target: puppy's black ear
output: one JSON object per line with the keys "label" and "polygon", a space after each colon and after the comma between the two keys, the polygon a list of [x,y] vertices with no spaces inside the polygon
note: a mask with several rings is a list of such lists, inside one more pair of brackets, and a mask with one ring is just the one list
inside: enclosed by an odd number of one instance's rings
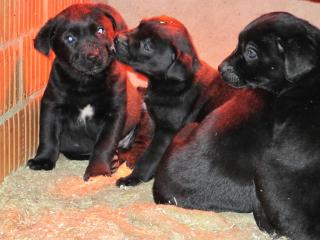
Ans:
{"label": "puppy's black ear", "polygon": [[117,32],[123,31],[128,29],[127,26],[127,25],[122,16],[113,8],[112,7],[105,4],[97,4],[97,6],[104,14],[107,17],[111,20],[114,30]]}
{"label": "puppy's black ear", "polygon": [[166,73],[166,78],[168,79],[172,79],[177,81],[182,82],[188,79],[192,73],[193,67],[193,59],[190,55],[183,53],[179,53],[175,58],[174,62],[171,64],[167,72]]}
{"label": "puppy's black ear", "polygon": [[315,68],[318,60],[316,48],[312,42],[306,38],[294,38],[286,41],[284,43],[278,44],[279,52],[282,50],[285,58],[285,69],[286,79],[291,82],[295,82]]}
{"label": "puppy's black ear", "polygon": [[56,24],[56,19],[53,18],[53,19],[48,20],[45,25],[41,28],[36,37],[34,40],[34,46],[38,51],[47,56],[49,55],[50,49],[51,48],[50,39],[52,38]]}

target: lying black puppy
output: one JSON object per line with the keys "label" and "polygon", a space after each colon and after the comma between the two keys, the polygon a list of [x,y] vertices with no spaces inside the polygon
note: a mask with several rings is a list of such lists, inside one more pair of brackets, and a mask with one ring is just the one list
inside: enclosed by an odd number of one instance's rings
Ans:
{"label": "lying black puppy", "polygon": [[145,98],[146,105],[155,125],[154,135],[151,143],[141,158],[139,158],[133,171],[129,176],[118,180],[117,185],[136,185],[143,181],[148,181],[153,177],[158,164],[171,142],[176,133],[186,124],[192,122],[199,122],[213,109],[217,107],[230,98],[235,90],[230,87],[219,78],[217,71],[200,61],[194,48],[189,35],[185,27],[175,19],[163,16],[161,17],[155,17],[147,20],[143,20],[137,28],[120,34],[115,40],[115,47],[118,58],[123,62],[131,66],[137,71],[147,76],[149,81],[148,87]]}
{"label": "lying black puppy", "polygon": [[[130,144],[139,121],[142,102],[139,94],[128,80],[123,65],[114,59],[110,50],[115,34],[119,31],[126,29],[126,24],[120,15],[112,7],[102,4],[77,4],[69,7],[47,22],[41,29],[35,39],[35,49],[48,56],[51,47],[56,56],[52,66],[50,78],[41,102],[40,127],[40,143],[35,158],[28,161],[27,165],[33,170],[50,170],[54,168],[60,152],[71,159],[90,159],[84,178],[86,181],[90,176],[101,175],[110,175],[117,165],[117,161],[112,161],[117,147],[126,147]],[[126,136],[125,140],[119,141]]]}
{"label": "lying black puppy", "polygon": [[264,88],[274,94],[275,103],[273,104],[275,117],[273,129],[273,139],[261,162],[256,165],[256,174],[255,178],[256,192],[261,204],[256,206],[254,212],[256,221],[259,227],[269,232],[275,231],[279,234],[288,236],[292,239],[307,240],[320,239],[320,136],[320,30],[303,20],[286,13],[277,12],[264,15],[250,23],[240,34],[238,47],[234,52],[221,66],[221,72],[225,81],[236,87],[243,87]]}
{"label": "lying black puppy", "polygon": [[167,204],[173,204],[185,208],[219,211],[252,212],[253,206],[257,204],[253,182],[255,165],[261,158],[268,144],[267,139],[271,139],[272,119],[271,110],[268,104],[270,96],[264,91],[248,91],[238,90],[230,99],[214,110],[200,123],[186,125],[176,136],[159,165],[155,175],[155,179],[153,187],[153,196],[156,203]]}

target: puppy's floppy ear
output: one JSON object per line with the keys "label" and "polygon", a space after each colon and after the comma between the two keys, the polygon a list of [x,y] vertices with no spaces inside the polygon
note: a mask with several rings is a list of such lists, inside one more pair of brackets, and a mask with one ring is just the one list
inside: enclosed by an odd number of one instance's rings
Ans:
{"label": "puppy's floppy ear", "polygon": [[115,9],[108,5],[104,4],[97,4],[97,7],[103,12],[105,16],[111,20],[113,27],[116,32],[121,32],[119,31],[127,30],[127,25],[123,18]]}
{"label": "puppy's floppy ear", "polygon": [[278,42],[278,50],[284,54],[285,62],[285,69],[286,79],[290,82],[295,82],[315,68],[318,60],[317,54],[317,50],[312,41],[311,41],[305,37],[300,37],[296,38],[292,38],[287,40],[283,42]]}
{"label": "puppy's floppy ear", "polygon": [[43,54],[47,56],[49,55],[50,50],[51,46],[50,41],[54,33],[54,30],[56,26],[56,20],[54,17],[53,19],[49,19],[43,27],[41,28],[36,37],[34,40],[34,48],[36,49]]}
{"label": "puppy's floppy ear", "polygon": [[174,61],[169,67],[166,73],[166,78],[169,79],[173,79],[177,81],[182,82],[188,79],[192,73],[193,67],[193,58],[189,54],[181,53],[181,52],[174,56],[175,60]]}

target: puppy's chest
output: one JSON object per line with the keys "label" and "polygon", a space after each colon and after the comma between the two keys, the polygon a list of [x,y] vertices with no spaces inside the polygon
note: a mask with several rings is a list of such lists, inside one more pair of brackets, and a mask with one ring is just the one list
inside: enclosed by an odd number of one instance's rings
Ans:
{"label": "puppy's chest", "polygon": [[95,111],[94,107],[90,104],[89,104],[84,107],[79,109],[79,114],[77,118],[78,122],[85,124],[87,120],[91,120],[95,113]]}
{"label": "puppy's chest", "polygon": [[83,98],[78,98],[77,100],[73,99],[69,101],[65,104],[63,108],[64,116],[67,121],[71,121],[77,123],[77,125],[85,125],[89,122],[93,120],[96,121],[103,120],[103,119],[110,110],[111,108],[110,102],[112,102],[107,97],[100,99],[96,99],[81,97]]}
{"label": "puppy's chest", "polygon": [[180,115],[186,115],[190,113],[191,106],[197,101],[198,95],[198,89],[194,88],[190,88],[190,89],[184,92],[180,93],[172,93],[168,94],[151,91],[148,91],[144,99],[146,103],[149,110],[164,116],[165,117],[165,113],[172,114],[176,113]]}
{"label": "puppy's chest", "polygon": [[184,120],[190,111],[190,105],[185,102],[181,101],[181,99],[175,98],[168,98],[164,99],[151,96],[145,99],[148,111],[155,122],[155,124],[159,126],[163,125],[167,128],[178,129],[180,128]]}

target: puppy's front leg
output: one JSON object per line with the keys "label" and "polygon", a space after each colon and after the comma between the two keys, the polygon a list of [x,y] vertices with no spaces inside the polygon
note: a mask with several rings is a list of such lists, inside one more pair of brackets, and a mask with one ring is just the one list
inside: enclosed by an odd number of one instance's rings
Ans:
{"label": "puppy's front leg", "polygon": [[171,132],[166,132],[161,129],[156,129],[154,136],[148,148],[140,158],[138,159],[134,169],[130,175],[126,177],[119,179],[116,184],[118,186],[133,186],[137,185],[142,182],[146,182],[153,178],[157,167],[162,158],[164,154],[171,142],[174,134]]}
{"label": "puppy's front leg", "polygon": [[[88,181],[90,177],[101,175],[105,175],[110,176],[117,168],[120,162],[116,161],[113,161],[113,157],[116,151],[117,146],[123,132],[124,127],[126,118],[127,108],[127,82],[126,78],[122,74],[125,72],[121,71],[119,72],[115,71],[114,75],[110,75],[106,82],[108,83],[108,87],[111,87],[111,92],[113,96],[109,99],[111,105],[110,109],[106,112],[104,125],[101,130],[99,134],[96,142],[91,156],[89,160],[89,164],[86,169],[85,173],[83,177],[84,181]],[[116,61],[113,66],[116,70]]]}
{"label": "puppy's front leg", "polygon": [[90,177],[101,175],[106,175],[110,176],[114,172],[118,166],[118,161],[113,161],[113,157],[115,153],[124,125],[125,119],[125,112],[120,110],[121,111],[117,111],[109,115],[108,120],[103,127],[101,132],[96,143],[92,154],[89,160],[89,164],[85,172],[83,179],[86,181],[88,181]]}
{"label": "puppy's front leg", "polygon": [[39,145],[36,156],[32,159],[27,162],[27,166],[34,170],[51,170],[54,168],[59,155],[60,138],[61,130],[61,121],[60,112],[55,106],[55,105],[49,102],[44,99],[41,104],[40,119],[40,126]]}

